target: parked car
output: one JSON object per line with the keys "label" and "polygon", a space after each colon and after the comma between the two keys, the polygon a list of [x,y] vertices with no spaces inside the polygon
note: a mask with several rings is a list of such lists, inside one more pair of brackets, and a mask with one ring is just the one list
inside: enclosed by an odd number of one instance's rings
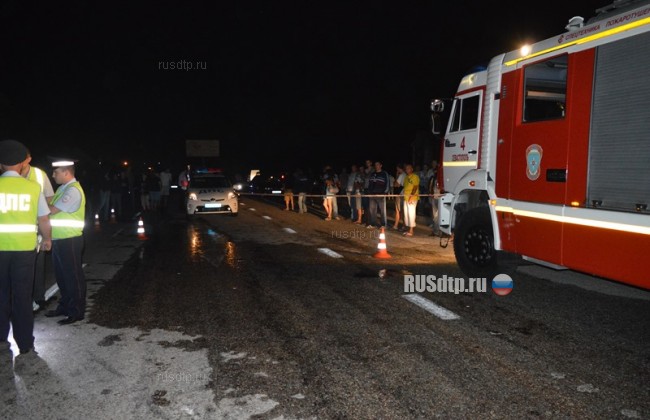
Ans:
{"label": "parked car", "polygon": [[284,182],[284,174],[274,175],[266,176],[258,175],[249,182],[248,192],[258,193],[275,194],[281,195],[282,193]]}
{"label": "parked car", "polygon": [[191,216],[199,214],[229,214],[233,216],[238,216],[238,195],[235,191],[228,177],[218,169],[199,169],[192,172],[187,190],[186,201],[186,207],[187,215]]}

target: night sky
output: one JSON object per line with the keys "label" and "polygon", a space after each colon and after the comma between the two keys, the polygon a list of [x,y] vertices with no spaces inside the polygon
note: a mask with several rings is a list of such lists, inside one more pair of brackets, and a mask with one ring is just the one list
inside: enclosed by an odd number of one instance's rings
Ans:
{"label": "night sky", "polygon": [[[548,1],[536,3],[508,0],[499,2],[435,1],[376,2],[362,1],[331,2],[283,1],[139,2],[36,2],[20,0],[4,2],[0,8],[0,137],[22,139],[36,156],[72,154],[81,159],[160,161],[174,167],[183,161],[184,139],[220,139],[223,158],[247,167],[256,166],[273,169],[362,162],[366,158],[396,161],[409,158],[409,146],[418,131],[428,131],[430,98],[452,96],[462,75],[473,66],[488,61],[492,56],[561,33],[571,16],[592,17],[596,8],[608,5],[607,0]],[[171,69],[179,64],[199,69]]]}

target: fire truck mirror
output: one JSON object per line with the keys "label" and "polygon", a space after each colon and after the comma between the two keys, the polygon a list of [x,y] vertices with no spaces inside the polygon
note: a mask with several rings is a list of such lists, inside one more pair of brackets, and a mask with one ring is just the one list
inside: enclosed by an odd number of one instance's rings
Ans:
{"label": "fire truck mirror", "polygon": [[439,99],[436,99],[431,101],[431,111],[437,113],[443,112],[444,110],[444,101],[443,101]]}

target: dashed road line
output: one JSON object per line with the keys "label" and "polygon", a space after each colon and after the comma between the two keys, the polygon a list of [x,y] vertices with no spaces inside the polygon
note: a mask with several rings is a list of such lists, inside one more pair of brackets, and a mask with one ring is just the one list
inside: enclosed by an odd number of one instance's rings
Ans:
{"label": "dashed road line", "polygon": [[272,218],[270,217],[271,216],[266,215],[262,216],[263,218],[268,220],[272,220]]}
{"label": "dashed road line", "polygon": [[334,258],[343,258],[343,256],[328,248],[318,248],[318,251],[327,255]]}
{"label": "dashed road line", "polygon": [[294,230],[290,228],[283,228],[283,230],[291,234],[295,234],[298,233]]}
{"label": "dashed road line", "polygon": [[451,320],[460,319],[460,316],[449,310],[443,307],[438,305],[427,299],[417,294],[408,294],[401,296],[404,298],[414,304],[420,307],[430,313],[443,320]]}
{"label": "dashed road line", "polygon": [[250,211],[256,211],[256,209],[254,208],[249,208]]}

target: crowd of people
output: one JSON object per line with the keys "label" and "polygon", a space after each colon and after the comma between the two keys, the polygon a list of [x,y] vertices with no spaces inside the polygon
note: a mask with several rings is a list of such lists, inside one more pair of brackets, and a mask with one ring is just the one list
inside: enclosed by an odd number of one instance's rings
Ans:
{"label": "crowd of people", "polygon": [[168,210],[170,193],[172,182],[172,174],[169,167],[159,171],[151,166],[144,166],[134,169],[132,165],[124,164],[120,166],[116,164],[112,165],[99,164],[94,170],[88,173],[86,179],[90,196],[89,207],[89,214],[98,216],[99,221],[108,221],[112,217],[120,221],[128,221],[140,212],[159,212],[164,213]]}
{"label": "crowd of people", "polygon": [[[339,204],[343,204],[351,222],[371,228],[384,227],[402,231],[405,236],[413,236],[417,214],[430,218],[429,226],[432,230],[431,235],[437,235],[436,221],[437,217],[437,204],[436,199],[439,192],[437,180],[438,161],[432,161],[431,165],[415,166],[411,163],[397,164],[394,171],[389,173],[380,161],[366,160],[362,166],[354,164],[337,172],[329,165],[325,166],[316,182],[301,169],[297,169],[292,175],[286,177],[283,187],[285,210],[295,211],[294,196],[298,195],[298,213],[307,213],[306,200],[316,194],[322,194],[321,202],[326,214],[325,221],[340,220]],[[394,223],[389,225],[387,214],[387,205],[390,201],[394,205]]]}

